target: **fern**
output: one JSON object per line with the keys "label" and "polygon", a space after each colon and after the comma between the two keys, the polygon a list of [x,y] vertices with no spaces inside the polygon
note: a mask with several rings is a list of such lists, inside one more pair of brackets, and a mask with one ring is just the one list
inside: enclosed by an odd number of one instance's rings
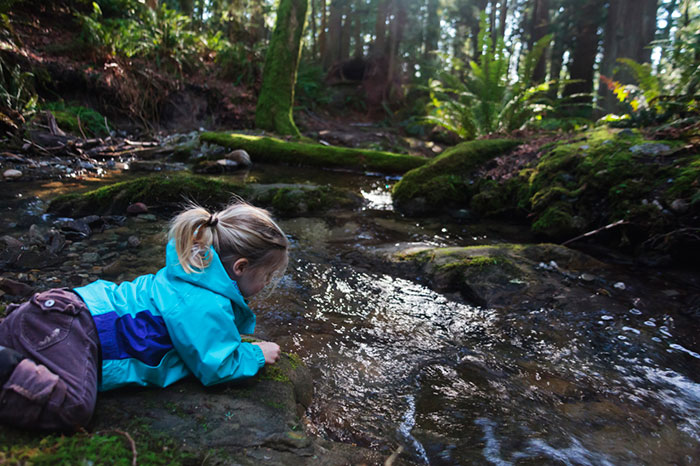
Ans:
{"label": "fern", "polygon": [[539,40],[525,56],[518,72],[518,79],[511,84],[508,79],[509,60],[504,42],[500,40],[493,44],[486,15],[482,14],[478,45],[481,55],[478,63],[473,61],[469,63],[469,73],[463,81],[447,73],[440,73],[440,80],[431,80],[429,84],[431,103],[431,115],[424,119],[426,123],[436,124],[456,133],[462,138],[472,139],[477,136],[503,130],[510,131],[516,129],[553,108],[553,103],[547,95],[551,82],[533,85],[533,74],[537,63],[551,42],[552,36],[548,35]]}

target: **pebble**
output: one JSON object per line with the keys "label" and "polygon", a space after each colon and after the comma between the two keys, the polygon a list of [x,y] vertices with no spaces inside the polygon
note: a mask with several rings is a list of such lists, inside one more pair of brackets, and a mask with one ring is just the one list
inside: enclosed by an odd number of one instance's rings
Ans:
{"label": "pebble", "polygon": [[686,201],[682,199],[677,199],[672,202],[670,206],[671,210],[679,214],[687,212],[689,208],[689,203]]}
{"label": "pebble", "polygon": [[141,243],[141,241],[137,236],[133,235],[131,236],[129,236],[127,240],[128,244],[132,247],[138,247]]}
{"label": "pebble", "polygon": [[87,252],[83,254],[82,254],[81,258],[83,262],[89,263],[93,263],[99,260],[99,254],[92,252]]}
{"label": "pebble", "polygon": [[140,214],[144,214],[148,212],[148,208],[144,203],[140,202],[136,202],[136,203],[129,205],[126,210],[127,214],[136,215]]}
{"label": "pebble", "polygon": [[20,178],[24,174],[20,171],[15,169],[8,169],[3,172],[3,175],[5,179],[10,180],[14,180]]}
{"label": "pebble", "polygon": [[595,276],[591,274],[587,273],[583,273],[578,277],[582,280],[587,282],[591,282],[595,280]]}
{"label": "pebble", "polygon": [[613,285],[615,289],[624,290],[626,289],[626,285],[622,282],[617,282]]}

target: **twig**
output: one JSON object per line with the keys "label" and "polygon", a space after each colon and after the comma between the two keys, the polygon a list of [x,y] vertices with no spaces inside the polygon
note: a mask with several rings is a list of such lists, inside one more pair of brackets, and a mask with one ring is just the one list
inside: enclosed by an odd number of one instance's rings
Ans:
{"label": "twig", "polygon": [[111,137],[111,131],[108,124],[107,118],[105,115],[104,119],[104,123],[107,131],[108,136]]}
{"label": "twig", "polygon": [[398,457],[403,451],[403,446],[399,446],[387,459],[384,463],[384,466],[392,466]]}
{"label": "twig", "polygon": [[81,122],[79,115],[76,114],[77,121],[80,132],[83,138],[83,140],[87,140],[87,138],[84,132],[82,127]]}
{"label": "twig", "polygon": [[598,229],[588,232],[566,241],[566,242],[562,243],[564,246],[577,240],[581,239],[585,237],[591,236],[600,232],[614,227],[619,225],[631,223],[624,220],[619,220]]}
{"label": "twig", "polygon": [[110,430],[96,432],[96,434],[103,434],[113,432],[123,436],[129,441],[131,447],[132,453],[132,466],[137,466],[137,451],[135,442],[128,432],[123,431],[118,429],[108,429]]}

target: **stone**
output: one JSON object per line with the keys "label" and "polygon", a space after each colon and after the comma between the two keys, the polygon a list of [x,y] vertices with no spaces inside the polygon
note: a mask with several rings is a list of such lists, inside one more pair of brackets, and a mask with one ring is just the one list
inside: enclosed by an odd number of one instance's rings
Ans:
{"label": "stone", "polygon": [[670,207],[673,212],[680,214],[685,213],[688,211],[689,207],[690,206],[688,202],[682,199],[676,199],[671,203]]}
{"label": "stone", "polygon": [[82,253],[81,260],[84,262],[89,263],[93,263],[99,260],[99,254],[92,252],[87,252],[83,254]]}
{"label": "stone", "polygon": [[19,249],[23,247],[23,243],[19,240],[9,235],[5,235],[0,238],[0,241],[5,243],[7,249]]}
{"label": "stone", "polygon": [[89,237],[92,235],[92,230],[88,224],[80,220],[72,220],[72,219],[60,223],[59,227],[61,231],[67,239],[80,241]]}
{"label": "stone", "polygon": [[3,177],[8,180],[14,180],[18,179],[24,175],[21,171],[14,169],[8,169],[3,172]]}
{"label": "stone", "polygon": [[236,162],[239,165],[246,168],[252,166],[250,155],[246,151],[242,149],[238,149],[231,152],[225,155],[224,154],[224,159]]}
{"label": "stone", "polygon": [[15,296],[29,296],[34,292],[34,288],[27,284],[7,278],[0,278],[0,289],[6,293]]}
{"label": "stone", "polygon": [[138,247],[141,243],[141,241],[137,236],[133,235],[128,237],[127,242],[131,247]]}
{"label": "stone", "polygon": [[44,245],[46,241],[44,236],[37,224],[32,224],[29,229],[29,245]]}
{"label": "stone", "polygon": [[145,203],[140,202],[136,202],[136,203],[129,205],[126,210],[126,213],[131,215],[135,215],[148,213],[148,208]]}
{"label": "stone", "polygon": [[659,143],[643,143],[645,144],[640,144],[630,147],[630,151],[634,153],[639,153],[645,155],[651,155],[655,156],[658,155],[662,155],[670,151],[671,147],[665,144]]}
{"label": "stone", "polygon": [[59,252],[65,247],[66,241],[64,237],[57,230],[52,228],[47,234],[47,240],[46,242],[48,246],[47,250],[52,254],[55,254]]}

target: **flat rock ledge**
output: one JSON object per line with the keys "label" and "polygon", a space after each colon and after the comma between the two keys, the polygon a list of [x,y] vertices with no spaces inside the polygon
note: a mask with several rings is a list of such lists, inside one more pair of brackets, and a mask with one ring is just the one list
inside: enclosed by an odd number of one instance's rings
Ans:
{"label": "flat rock ledge", "polygon": [[[100,436],[119,435],[134,438],[138,464],[162,464],[155,459],[166,454],[175,456],[174,462],[182,464],[233,465],[327,465],[382,464],[387,456],[357,446],[324,440],[306,434],[304,412],[313,399],[313,382],[308,368],[294,355],[285,354],[277,364],[265,368],[254,378],[238,383],[204,387],[196,379],[186,379],[164,389],[142,388],[119,389],[99,395],[95,414],[88,432],[74,435],[76,442],[94,442]],[[43,451],[41,446],[61,441],[62,437],[20,431],[9,427],[0,427],[0,444],[11,445],[10,455],[0,452],[0,458],[10,460],[22,458],[31,461],[34,454],[56,454]],[[79,454],[75,448],[58,459],[73,464],[96,464],[103,460],[102,453],[85,448]]]}

